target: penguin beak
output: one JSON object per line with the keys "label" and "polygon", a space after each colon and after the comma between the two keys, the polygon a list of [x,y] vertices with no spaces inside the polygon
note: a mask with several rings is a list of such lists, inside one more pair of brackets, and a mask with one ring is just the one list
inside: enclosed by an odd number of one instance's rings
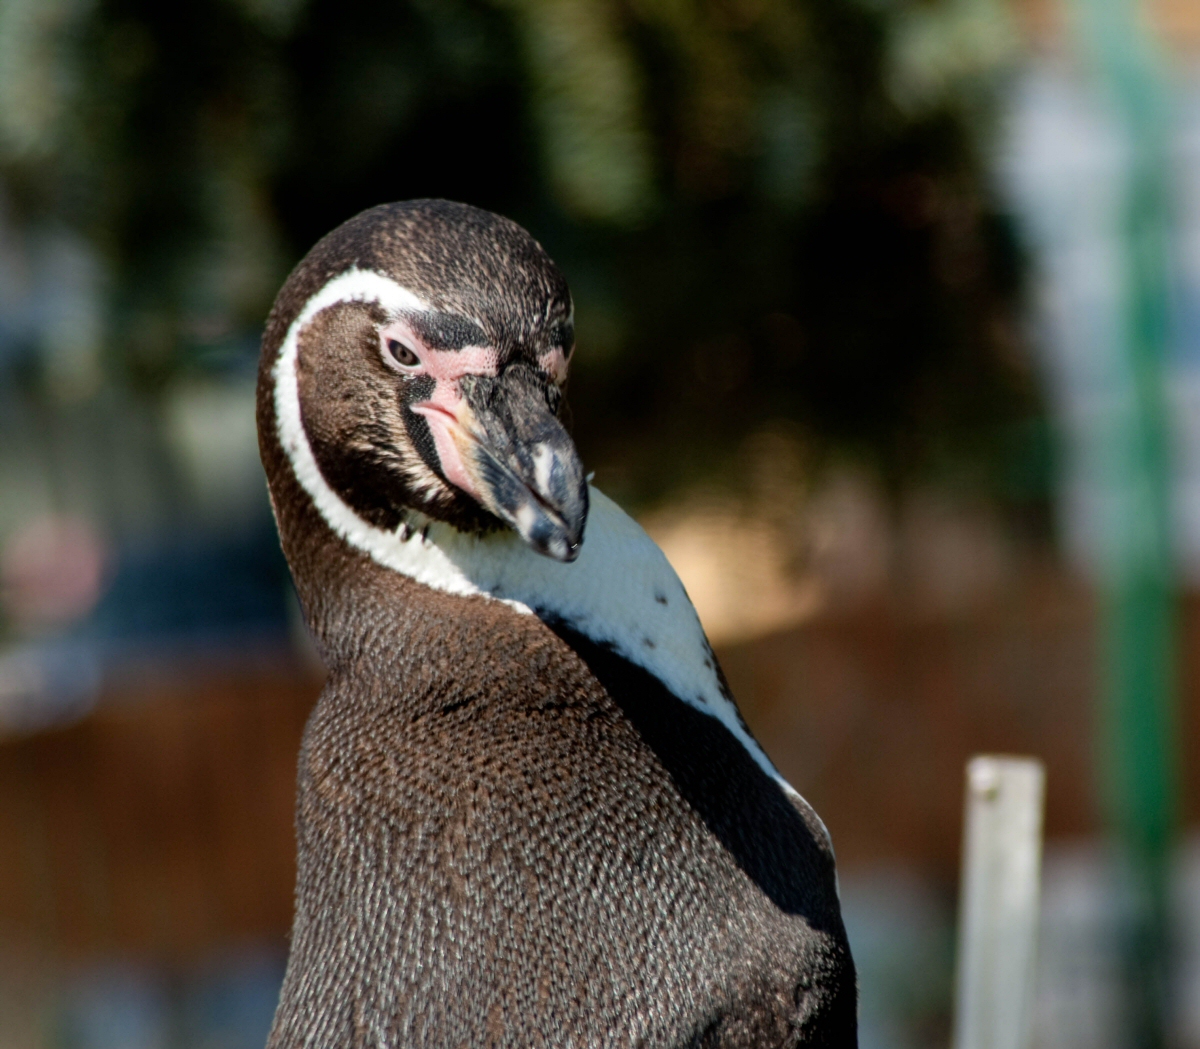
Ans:
{"label": "penguin beak", "polygon": [[[487,510],[512,527],[536,551],[561,562],[574,562],[580,551],[588,509],[588,491],[583,469],[573,442],[551,408],[550,382],[531,366],[517,362],[496,376],[464,375],[459,382],[462,398],[454,409],[452,424],[444,411],[426,403],[412,407],[439,428],[450,424],[453,449],[437,440],[445,475],[477,499]],[[447,451],[459,461],[447,464]]]}

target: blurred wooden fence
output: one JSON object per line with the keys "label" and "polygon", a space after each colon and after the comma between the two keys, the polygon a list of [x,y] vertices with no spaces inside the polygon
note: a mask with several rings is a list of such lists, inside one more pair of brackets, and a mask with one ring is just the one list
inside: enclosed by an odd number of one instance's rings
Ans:
{"label": "blurred wooden fence", "polygon": [[[295,760],[303,724],[321,683],[318,676],[295,661],[279,657],[225,664],[180,665],[126,674],[96,712],[78,724],[0,745],[0,952],[30,951],[61,961],[118,953],[181,962],[234,942],[284,943],[290,921],[293,868],[292,814]],[[1093,615],[1088,595],[1056,578],[966,616],[922,619],[881,605],[816,620],[799,628],[726,649],[720,655],[749,722],[786,775],[814,803],[831,829],[844,868],[882,859],[906,858],[954,884],[961,838],[960,773],[967,757],[976,752],[1026,753],[1043,758],[1049,775],[1045,828],[1049,837],[1089,832],[1097,827],[1092,776]],[[1184,667],[1185,748],[1195,752],[1198,674],[1192,665]],[[1183,651],[1199,651],[1200,599],[1185,603]],[[1194,775],[1183,807],[1193,822],[1200,811]]]}

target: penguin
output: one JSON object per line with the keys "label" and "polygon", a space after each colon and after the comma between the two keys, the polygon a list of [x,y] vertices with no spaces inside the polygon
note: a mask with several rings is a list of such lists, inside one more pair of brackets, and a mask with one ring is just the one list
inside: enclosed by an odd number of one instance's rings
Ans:
{"label": "penguin", "polygon": [[279,534],[305,618],[329,672],[306,726],[298,763],[296,904],[287,965],[268,1047],[709,1047],[856,1046],[856,975],[841,916],[833,848],[819,816],[778,773],[743,721],[684,587],[653,540],[588,480],[563,421],[563,392],[575,343],[573,303],[565,278],[537,241],[515,222],[465,204],[423,199],[372,207],[319,240],[282,286],[264,329],[257,402],[260,449]]}

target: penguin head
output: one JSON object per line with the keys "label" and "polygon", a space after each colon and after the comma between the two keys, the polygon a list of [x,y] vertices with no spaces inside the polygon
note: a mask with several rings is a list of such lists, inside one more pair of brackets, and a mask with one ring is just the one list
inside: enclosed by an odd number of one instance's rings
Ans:
{"label": "penguin head", "polygon": [[[304,488],[325,487],[366,525],[389,531],[406,528],[414,518],[436,519],[473,534],[511,527],[535,550],[559,561],[573,561],[580,550],[588,507],[587,485],[576,449],[561,421],[563,391],[574,343],[572,302],[564,277],[539,244],[516,223],[474,207],[443,201],[414,201],[373,207],[322,238],[294,271],[277,298],[266,333],[260,384],[260,434],[271,424]],[[314,464],[320,478],[304,477]]]}

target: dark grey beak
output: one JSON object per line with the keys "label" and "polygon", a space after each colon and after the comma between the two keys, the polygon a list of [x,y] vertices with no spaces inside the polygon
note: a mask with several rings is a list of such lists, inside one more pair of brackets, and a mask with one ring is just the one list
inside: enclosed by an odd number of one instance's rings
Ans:
{"label": "dark grey beak", "polygon": [[587,483],[575,446],[551,407],[559,392],[531,366],[519,362],[508,367],[497,377],[467,376],[460,385],[472,415],[477,442],[471,451],[473,473],[486,509],[514,528],[537,552],[564,562],[575,561],[581,547],[588,509]]}

